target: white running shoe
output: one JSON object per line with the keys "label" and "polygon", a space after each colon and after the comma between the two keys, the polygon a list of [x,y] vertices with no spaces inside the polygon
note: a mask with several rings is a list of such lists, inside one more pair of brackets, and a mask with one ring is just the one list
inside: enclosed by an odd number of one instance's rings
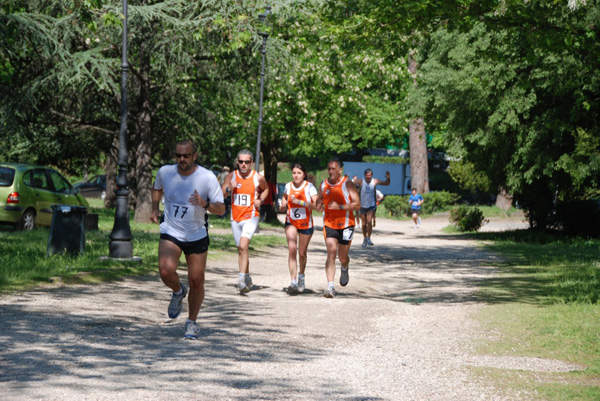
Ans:
{"label": "white running shoe", "polygon": [[367,248],[368,244],[367,245],[367,241],[366,237],[363,241],[362,246],[363,248]]}
{"label": "white running shoe", "polygon": [[329,298],[334,298],[336,294],[336,291],[332,288],[328,288],[323,292],[324,297]]}
{"label": "white running shoe", "polygon": [[196,322],[191,321],[187,320],[185,326],[185,330],[184,339],[190,339],[194,340],[198,338],[198,328]]}
{"label": "white running shoe", "polygon": [[298,275],[298,291],[300,292],[304,292],[305,290],[305,275]]}
{"label": "white running shoe", "polygon": [[242,293],[246,293],[250,291],[250,287],[247,284],[245,279],[240,279],[238,282],[238,283],[237,287],[241,294]]}
{"label": "white running shoe", "polygon": [[185,297],[187,293],[187,288],[182,282],[180,285],[183,291],[179,296],[173,293],[168,309],[168,316],[173,319],[177,318],[180,314],[182,309],[182,301]]}
{"label": "white running shoe", "polygon": [[367,245],[371,246],[375,246],[374,245],[370,238],[368,236],[366,239]]}
{"label": "white running shoe", "polygon": [[298,285],[293,283],[287,288],[287,293],[290,294],[297,294],[299,292]]}

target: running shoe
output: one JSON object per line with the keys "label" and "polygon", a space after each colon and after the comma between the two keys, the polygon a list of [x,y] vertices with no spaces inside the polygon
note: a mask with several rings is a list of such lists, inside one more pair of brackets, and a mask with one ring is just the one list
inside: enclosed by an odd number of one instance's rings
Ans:
{"label": "running shoe", "polygon": [[371,246],[375,246],[374,245],[370,238],[368,237],[365,239],[367,243],[367,245]]}
{"label": "running shoe", "polygon": [[327,288],[324,292],[324,297],[329,298],[334,298],[336,294],[336,293],[335,289],[331,288]]}
{"label": "running shoe", "polygon": [[179,296],[173,293],[168,309],[168,316],[173,319],[178,317],[180,315],[182,308],[182,301],[185,297],[187,293],[187,288],[182,282],[181,284],[182,292]]}
{"label": "running shoe", "polygon": [[305,276],[303,275],[298,275],[298,291],[300,292],[304,292],[305,288]]}
{"label": "running shoe", "polygon": [[242,293],[246,293],[250,291],[250,287],[246,284],[246,280],[244,279],[240,279],[238,282],[238,283],[237,287],[241,294]]}
{"label": "running shoe", "polygon": [[252,287],[253,283],[250,275],[249,274],[245,276],[245,282],[249,291]]}
{"label": "running shoe", "polygon": [[288,294],[297,294],[299,292],[298,285],[293,283],[287,289]]}
{"label": "running shoe", "polygon": [[191,321],[187,320],[185,326],[185,330],[184,339],[189,339],[194,340],[198,338],[198,328],[196,322]]}
{"label": "running shoe", "polygon": [[367,245],[367,241],[366,237],[363,241],[362,246],[363,248],[367,248],[368,244]]}
{"label": "running shoe", "polygon": [[346,269],[345,272],[342,268],[340,278],[340,284],[341,286],[345,286],[348,284],[349,280],[349,269]]}

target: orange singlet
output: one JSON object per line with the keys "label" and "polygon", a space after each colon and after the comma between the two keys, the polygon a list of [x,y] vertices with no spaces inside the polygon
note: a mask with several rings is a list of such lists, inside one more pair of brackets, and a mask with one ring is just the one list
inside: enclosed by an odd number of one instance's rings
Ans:
{"label": "orange singlet", "polygon": [[239,222],[255,217],[259,216],[259,211],[255,209],[254,202],[257,198],[257,189],[259,188],[258,175],[253,169],[248,176],[244,178],[239,175],[239,171],[235,170],[231,180],[233,189],[232,191],[231,220]]}
{"label": "orange singlet", "polygon": [[337,230],[343,229],[355,225],[354,212],[351,210],[334,210],[328,209],[328,204],[332,201],[334,201],[341,205],[347,205],[351,203],[349,192],[345,184],[348,178],[346,175],[337,184],[333,185],[329,184],[328,179],[324,180],[321,186],[323,196],[324,208],[324,226]]}
{"label": "orange singlet", "polygon": [[296,199],[309,203],[312,203],[310,192],[311,188],[316,193],[314,186],[305,180],[299,188],[294,187],[293,182],[287,184],[285,190],[288,195],[288,207],[286,219],[286,222],[293,225],[300,230],[312,228],[313,227],[312,214],[312,210],[307,207],[294,204],[290,202],[292,196]]}

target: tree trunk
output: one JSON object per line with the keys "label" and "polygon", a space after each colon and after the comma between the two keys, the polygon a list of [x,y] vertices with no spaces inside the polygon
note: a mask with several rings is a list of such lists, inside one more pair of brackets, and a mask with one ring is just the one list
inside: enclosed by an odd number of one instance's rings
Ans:
{"label": "tree trunk", "polygon": [[506,211],[507,210],[511,208],[513,203],[513,199],[512,195],[508,194],[505,188],[500,188],[500,190],[498,194],[497,193],[496,201],[495,205],[501,209]]}
{"label": "tree trunk", "polygon": [[[263,147],[261,146],[263,153],[263,158],[265,177],[266,181],[275,185],[269,185],[271,190],[276,189],[277,179],[278,149],[277,144],[269,143]],[[274,192],[269,195],[272,201],[265,210],[265,221],[271,223],[277,221],[277,214],[275,208],[276,197]]]}
{"label": "tree trunk", "polygon": [[136,117],[136,132],[135,167],[136,197],[134,221],[146,223],[150,221],[150,216],[152,211],[151,192],[152,178],[151,155],[151,136],[152,124],[150,95],[151,97],[150,82],[150,56],[146,47],[142,44],[140,50],[140,63],[139,67],[140,71],[140,104],[139,111]]}
{"label": "tree trunk", "polygon": [[[429,193],[428,164],[426,135],[424,125],[424,119],[421,117],[417,117],[409,124],[409,146],[410,158],[411,184],[412,188],[416,188],[418,193]],[[409,55],[408,62],[408,67],[409,71],[413,77],[413,84],[417,86],[417,76],[418,64],[412,55]]]}

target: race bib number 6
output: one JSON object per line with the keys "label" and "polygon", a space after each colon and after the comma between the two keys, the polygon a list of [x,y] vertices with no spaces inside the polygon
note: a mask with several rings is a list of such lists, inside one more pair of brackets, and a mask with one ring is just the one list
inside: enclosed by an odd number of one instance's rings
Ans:
{"label": "race bib number 6", "polygon": [[247,194],[235,194],[234,197],[234,205],[246,207],[251,206],[251,195]]}
{"label": "race bib number 6", "polygon": [[183,221],[190,221],[194,220],[194,206],[189,204],[185,205],[171,204],[171,215],[174,220]]}
{"label": "race bib number 6", "polygon": [[299,208],[292,208],[290,211],[290,216],[292,220],[300,220],[305,219],[307,215],[306,213],[306,209],[303,207]]}

